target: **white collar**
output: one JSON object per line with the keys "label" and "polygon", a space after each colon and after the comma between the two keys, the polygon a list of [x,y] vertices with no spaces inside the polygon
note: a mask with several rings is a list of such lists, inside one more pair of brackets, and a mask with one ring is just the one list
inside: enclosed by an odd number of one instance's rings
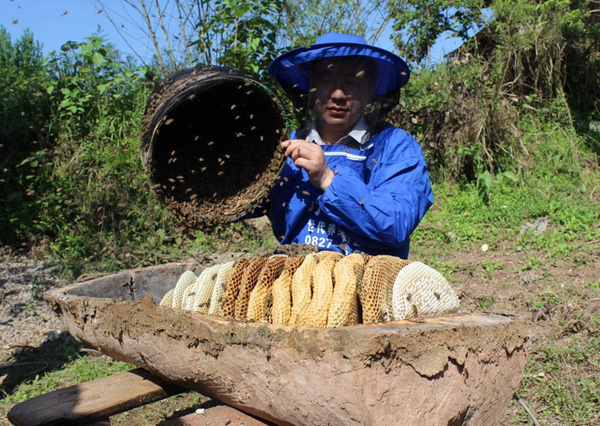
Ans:
{"label": "white collar", "polygon": [[[350,132],[335,143],[336,145],[339,144],[345,145],[349,142],[354,142],[350,144],[352,145],[358,144],[360,147],[368,141],[368,126],[363,116],[360,119]],[[310,142],[314,142],[320,145],[325,145],[321,138],[317,130],[314,121],[310,131],[305,139]],[[351,138],[353,140],[348,142],[347,138]]]}

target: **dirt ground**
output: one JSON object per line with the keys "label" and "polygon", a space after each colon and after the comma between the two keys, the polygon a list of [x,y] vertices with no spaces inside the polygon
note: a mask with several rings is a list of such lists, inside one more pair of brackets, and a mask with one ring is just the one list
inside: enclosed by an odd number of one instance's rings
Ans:
{"label": "dirt ground", "polygon": [[[440,269],[459,293],[462,311],[505,314],[526,319],[529,325],[534,350],[546,347],[551,340],[554,345],[567,345],[575,337],[584,338],[589,335],[597,335],[597,322],[591,320],[600,314],[600,242],[593,242],[593,250],[581,250],[576,262],[549,259],[545,253],[514,249],[516,245],[512,240],[484,251],[478,246],[463,252],[455,252],[440,259]],[[39,358],[44,356],[44,349],[56,344],[67,345],[76,344],[63,331],[63,325],[44,301],[42,295],[47,290],[67,284],[58,279],[56,266],[27,256],[16,256],[0,250],[0,367],[19,361],[25,363],[23,355],[26,351],[32,358],[29,377],[48,371],[53,365],[39,364]],[[190,413],[212,402],[198,394],[189,393],[111,418],[112,424],[156,424],[167,418]],[[520,395],[534,415],[546,409],[538,395]],[[504,424],[515,424],[513,420],[522,409],[517,403],[510,403]],[[6,421],[4,413],[0,413],[0,424]],[[0,387],[5,377],[0,369]],[[215,262],[212,255],[206,262]]]}

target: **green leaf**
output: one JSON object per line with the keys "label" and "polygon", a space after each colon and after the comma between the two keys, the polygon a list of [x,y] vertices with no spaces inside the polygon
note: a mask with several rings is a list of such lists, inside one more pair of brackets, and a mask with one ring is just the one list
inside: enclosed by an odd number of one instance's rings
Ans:
{"label": "green leaf", "polygon": [[100,93],[104,93],[108,87],[109,87],[111,83],[103,83],[98,85],[98,89]]}
{"label": "green leaf", "polygon": [[517,176],[514,172],[510,171],[506,171],[500,174],[502,176],[509,179],[510,180],[515,183],[517,182]]}
{"label": "green leaf", "polygon": [[92,44],[90,43],[86,43],[88,44],[84,44],[81,48],[81,53],[85,55],[93,51],[94,48]]}
{"label": "green leaf", "polygon": [[92,61],[95,65],[100,66],[103,62],[105,59],[105,57],[100,54],[101,53],[95,52],[92,55]]}

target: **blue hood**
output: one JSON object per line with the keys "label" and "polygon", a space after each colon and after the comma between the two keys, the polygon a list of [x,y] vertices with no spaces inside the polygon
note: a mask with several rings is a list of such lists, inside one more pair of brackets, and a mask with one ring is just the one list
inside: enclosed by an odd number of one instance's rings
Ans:
{"label": "blue hood", "polygon": [[290,51],[278,57],[269,65],[268,72],[287,90],[293,89],[308,92],[309,88],[309,76],[305,65],[314,61],[327,58],[360,56],[372,59],[378,66],[378,74],[376,80],[375,97],[397,90],[407,83],[410,75],[410,71],[406,63],[396,55],[386,50],[370,45],[360,36],[335,33],[328,33],[318,38],[315,44]]}

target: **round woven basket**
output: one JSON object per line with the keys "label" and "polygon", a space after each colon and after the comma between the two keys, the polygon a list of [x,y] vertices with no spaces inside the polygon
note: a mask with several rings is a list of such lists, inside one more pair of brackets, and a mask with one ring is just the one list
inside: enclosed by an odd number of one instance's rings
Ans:
{"label": "round woven basket", "polygon": [[158,198],[181,219],[185,226],[192,229],[205,229],[233,221],[263,205],[283,164],[284,156],[279,144],[287,135],[289,124],[288,116],[283,104],[267,86],[230,68],[208,67],[186,70],[173,75],[159,85],[149,99],[142,123],[142,161],[152,188]]}

